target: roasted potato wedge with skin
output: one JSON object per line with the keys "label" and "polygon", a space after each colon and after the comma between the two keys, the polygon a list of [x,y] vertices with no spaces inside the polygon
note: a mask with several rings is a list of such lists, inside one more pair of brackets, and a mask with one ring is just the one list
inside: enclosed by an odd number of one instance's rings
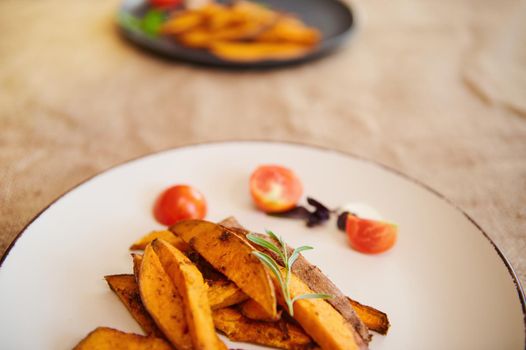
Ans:
{"label": "roasted potato wedge with skin", "polygon": [[213,312],[214,323],[217,329],[222,332],[230,339],[234,341],[248,342],[282,349],[297,350],[315,349],[316,345],[308,335],[299,327],[291,323],[281,320],[277,322],[267,322],[251,320],[245,317],[238,311],[233,308],[223,308]]}
{"label": "roasted potato wedge with skin", "polygon": [[193,349],[192,341],[189,332],[182,300],[180,295],[169,276],[165,271],[159,259],[152,246],[147,245],[142,261],[138,280],[141,299],[146,309],[154,320],[165,336],[178,350],[189,350]]}
{"label": "roasted potato wedge with skin", "polygon": [[[361,338],[352,327],[348,327],[347,323],[341,314],[323,299],[303,299],[297,301],[293,304],[294,318],[302,327],[309,336],[313,338],[316,343],[320,345],[322,349],[331,350],[348,350],[367,349],[366,345]],[[300,295],[314,293],[300,278],[291,273],[289,284],[290,297],[293,298]],[[278,292],[281,291],[277,278],[273,277]],[[281,295],[279,295],[279,299],[282,306],[286,307]],[[282,270],[283,279],[285,279],[285,269]]]}
{"label": "roasted potato wedge with skin", "polygon": [[194,264],[180,251],[162,239],[156,239],[151,244],[166,272],[173,282],[182,298],[186,319],[193,345],[193,349],[198,350],[227,350],[226,346],[217,336],[215,330],[210,307],[207,295],[207,286],[204,281],[202,275]]}
{"label": "roasted potato wedge with skin", "polygon": [[87,335],[79,344],[75,346],[74,350],[171,350],[173,349],[168,343],[161,339],[153,337],[147,337],[135,334],[122,332],[118,330],[106,327],[98,327]]}
{"label": "roasted potato wedge with skin", "polygon": [[381,334],[386,335],[389,329],[390,325],[387,314],[370,306],[364,305],[350,298],[348,298],[353,308],[357,314],[367,327],[371,330]]}
{"label": "roasted potato wedge with skin", "polygon": [[152,242],[155,238],[160,238],[168,242],[174,246],[178,249],[184,252],[188,250],[189,246],[182,240],[171,232],[167,230],[160,231],[153,231],[147,234],[139,239],[130,246],[130,250],[144,250],[148,244]]}
{"label": "roasted potato wedge with skin", "polygon": [[134,275],[123,274],[119,275],[114,275],[104,276],[110,288],[118,297],[130,313],[147,335],[151,335],[160,338],[164,338],[163,334],[159,329],[144,307],[140,297],[139,289]]}
{"label": "roasted potato wedge with skin", "polygon": [[252,299],[250,299],[240,305],[239,308],[240,312],[246,317],[253,320],[271,322],[275,322],[279,320],[281,316],[281,310],[279,310],[275,317],[268,315],[262,307]]}
{"label": "roasted potato wedge with skin", "polygon": [[267,313],[275,317],[277,310],[277,305],[274,287],[269,274],[264,265],[251,252],[255,249],[250,244],[233,232],[222,226],[202,220],[188,220],[180,221],[169,229],[185,241],[215,268],[236,284],[243,292],[260,304]]}
{"label": "roasted potato wedge with skin", "polygon": [[250,298],[243,292],[232,282],[225,280],[218,280],[216,281],[211,281],[207,282],[209,286],[208,291],[208,298],[210,305],[213,310],[222,308],[238,304],[244,302]]}

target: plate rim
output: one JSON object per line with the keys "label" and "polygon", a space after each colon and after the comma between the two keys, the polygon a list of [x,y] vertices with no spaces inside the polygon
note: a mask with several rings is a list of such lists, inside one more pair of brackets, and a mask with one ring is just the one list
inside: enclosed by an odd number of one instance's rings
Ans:
{"label": "plate rim", "polygon": [[214,68],[233,69],[270,69],[290,66],[316,60],[330,54],[343,46],[352,34],[356,31],[357,23],[355,11],[351,5],[343,0],[319,0],[333,2],[345,9],[350,19],[346,30],[325,40],[322,38],[319,47],[303,56],[281,60],[273,60],[269,59],[250,62],[232,61],[213,56],[214,61],[196,59],[175,54],[158,47],[154,44],[145,36],[136,33],[124,27],[119,20],[119,16],[123,13],[128,12],[128,7],[133,6],[133,2],[137,2],[137,6],[143,6],[146,0],[121,0],[120,4],[116,12],[117,13],[116,26],[123,38],[137,48],[173,61],[183,62],[194,65]]}
{"label": "plate rim", "polygon": [[334,152],[338,154],[376,166],[386,171],[399,176],[411,182],[433,194],[434,196],[450,205],[472,223],[475,227],[491,245],[497,253],[512,279],[522,307],[524,336],[526,349],[526,297],[520,281],[512,265],[497,245],[480,225],[468,214],[456,204],[444,195],[425,183],[379,161],[359,155],[349,151],[345,151],[321,145],[295,141],[260,139],[229,139],[225,140],[205,141],[191,143],[187,143],[179,146],[171,147],[133,157],[108,167],[88,177],[65,191],[50,202],[34,216],[27,223],[17,234],[0,259],[0,271],[9,254],[13,251],[18,240],[39,217],[51,207],[65,196],[76,189],[97,177],[114,169],[141,159],[160,154],[178,150],[195,148],[196,147],[237,143],[244,144],[277,144],[303,147],[303,148]]}

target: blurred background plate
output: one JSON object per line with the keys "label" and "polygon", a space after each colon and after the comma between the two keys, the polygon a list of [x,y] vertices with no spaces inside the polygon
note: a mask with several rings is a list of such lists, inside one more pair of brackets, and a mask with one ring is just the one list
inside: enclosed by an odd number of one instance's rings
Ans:
{"label": "blurred background plate", "polygon": [[[261,0],[256,2],[268,6],[276,10],[293,13],[308,25],[316,28],[322,33],[322,40],[316,49],[305,56],[280,60],[263,60],[251,62],[234,62],[221,59],[203,50],[185,47],[176,43],[173,39],[166,37],[152,37],[142,32],[132,30],[124,25],[119,20],[119,27],[124,37],[141,47],[150,51],[172,58],[200,64],[228,67],[251,68],[259,68],[280,66],[303,62],[320,57],[333,51],[344,43],[353,28],[354,22],[353,13],[349,6],[338,0]],[[141,0],[124,0],[118,14],[118,19],[127,16],[142,17],[148,9],[147,1]]]}

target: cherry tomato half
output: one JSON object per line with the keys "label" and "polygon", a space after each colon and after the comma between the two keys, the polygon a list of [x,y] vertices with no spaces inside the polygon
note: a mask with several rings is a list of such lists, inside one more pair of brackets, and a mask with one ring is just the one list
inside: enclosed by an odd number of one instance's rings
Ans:
{"label": "cherry tomato half", "polygon": [[155,219],[160,223],[167,226],[172,225],[181,220],[188,219],[202,219],[206,216],[207,208],[206,202],[204,196],[196,189],[187,185],[176,185],[167,189],[159,195],[154,205],[153,212]]}
{"label": "cherry tomato half", "polygon": [[395,244],[397,239],[398,229],[396,225],[380,221],[359,218],[359,217],[352,215],[348,215],[346,223],[346,231],[351,247],[360,252],[370,254],[374,254],[383,252],[391,248]]}
{"label": "cherry tomato half", "polygon": [[273,213],[286,211],[293,208],[301,197],[303,190],[302,183],[292,170],[284,167],[276,165],[262,165],[255,170],[251,176],[250,181],[250,189],[251,195],[256,206],[261,210],[268,213]]}

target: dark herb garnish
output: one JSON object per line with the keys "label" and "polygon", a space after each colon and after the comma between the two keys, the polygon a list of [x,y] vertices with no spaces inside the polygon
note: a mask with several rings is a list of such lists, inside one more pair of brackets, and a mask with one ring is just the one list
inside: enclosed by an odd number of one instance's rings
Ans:
{"label": "dark herb garnish", "polygon": [[323,224],[325,222],[330,219],[331,210],[320,202],[311,197],[307,197],[307,203],[315,209],[310,210],[304,206],[297,206],[285,212],[277,213],[272,213],[268,215],[270,215],[287,218],[297,219],[304,220],[308,227],[312,227]]}

